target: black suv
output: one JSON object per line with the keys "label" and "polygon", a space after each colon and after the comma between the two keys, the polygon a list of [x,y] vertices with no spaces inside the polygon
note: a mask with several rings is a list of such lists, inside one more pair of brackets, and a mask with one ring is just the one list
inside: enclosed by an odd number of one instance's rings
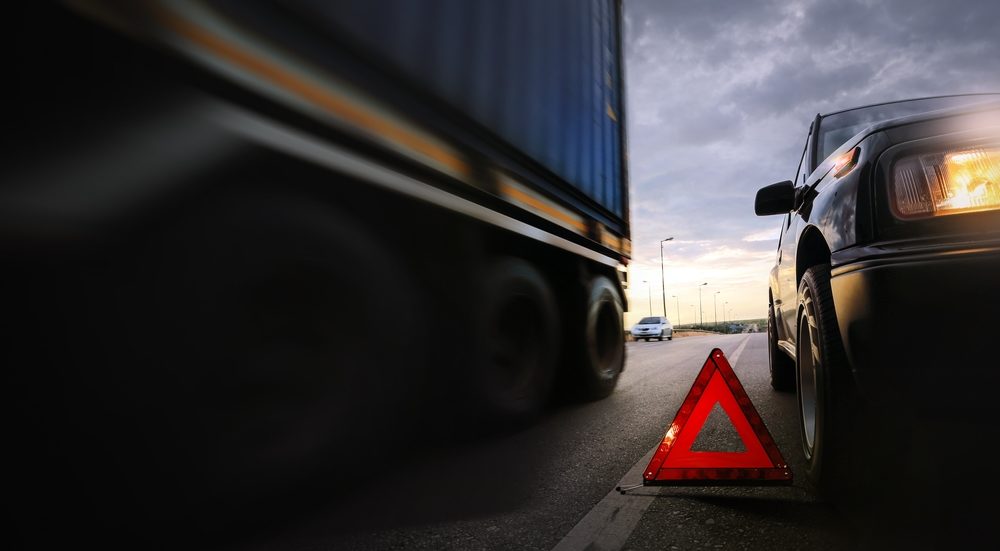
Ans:
{"label": "black suv", "polygon": [[[784,215],[776,263],[770,274],[768,322],[771,383],[776,390],[797,391],[802,441],[808,472],[822,494],[837,494],[857,468],[881,464],[922,477],[941,477],[943,463],[925,458],[931,442],[967,436],[970,448],[988,446],[976,419],[995,418],[1000,365],[991,346],[998,334],[995,321],[1000,303],[1000,93],[915,99],[868,106],[817,116],[811,125],[794,181],[781,182],[758,190],[755,205],[756,215]],[[863,446],[853,439],[868,435]]]}

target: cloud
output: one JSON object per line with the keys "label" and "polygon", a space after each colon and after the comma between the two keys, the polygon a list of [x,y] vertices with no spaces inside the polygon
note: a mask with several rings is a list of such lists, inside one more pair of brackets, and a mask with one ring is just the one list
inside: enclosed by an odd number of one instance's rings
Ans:
{"label": "cloud", "polygon": [[749,234],[743,237],[741,241],[749,242],[772,241],[777,241],[779,236],[779,230],[768,229]]}
{"label": "cloud", "polygon": [[714,285],[739,287],[746,296],[730,297],[761,318],[765,313],[767,278],[780,226],[780,217],[755,218],[752,201],[758,187],[793,177],[809,125],[815,115],[870,103],[939,94],[1000,90],[1000,35],[994,29],[1000,18],[1000,1],[915,2],[906,0],[831,2],[823,0],[674,1],[625,0],[625,39],[633,236],[636,266],[649,280],[659,282],[658,240],[674,235],[676,241],[663,245],[674,273],[667,272],[667,283],[692,286],[712,274]]}

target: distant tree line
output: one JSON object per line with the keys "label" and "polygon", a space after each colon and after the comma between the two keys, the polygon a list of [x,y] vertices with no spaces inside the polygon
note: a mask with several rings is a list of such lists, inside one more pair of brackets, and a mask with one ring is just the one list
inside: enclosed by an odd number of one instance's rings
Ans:
{"label": "distant tree line", "polygon": [[766,331],[767,319],[761,318],[762,319],[739,320],[731,322],[714,324],[713,323],[687,324],[673,326],[675,330],[698,330],[714,332],[726,334],[753,332],[761,332]]}

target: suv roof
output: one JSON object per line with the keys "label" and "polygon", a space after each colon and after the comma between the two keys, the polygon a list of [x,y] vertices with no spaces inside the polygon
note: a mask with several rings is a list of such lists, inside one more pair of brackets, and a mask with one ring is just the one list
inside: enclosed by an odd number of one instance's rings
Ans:
{"label": "suv roof", "polygon": [[982,93],[956,94],[918,97],[876,103],[865,105],[857,106],[827,113],[819,114],[821,118],[856,110],[879,106],[922,100],[971,97],[978,97],[995,96],[1000,99],[1000,92],[984,92]]}

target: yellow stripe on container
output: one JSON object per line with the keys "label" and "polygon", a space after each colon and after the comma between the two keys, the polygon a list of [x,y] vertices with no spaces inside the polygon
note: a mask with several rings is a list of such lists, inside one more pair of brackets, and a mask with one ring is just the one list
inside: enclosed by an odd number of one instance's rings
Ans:
{"label": "yellow stripe on container", "polygon": [[454,154],[437,146],[375,114],[332,94],[329,90],[305,80],[279,66],[251,54],[198,26],[169,12],[161,11],[160,18],[169,27],[182,36],[223,58],[287,90],[295,93],[307,101],[330,112],[349,123],[359,126],[437,161],[465,179],[470,177],[470,167]]}
{"label": "yellow stripe on container", "polygon": [[499,187],[500,193],[506,197],[513,199],[555,218],[572,227],[581,233],[586,232],[586,225],[582,219],[573,216],[539,198],[532,195],[522,190],[515,186],[501,180]]}

